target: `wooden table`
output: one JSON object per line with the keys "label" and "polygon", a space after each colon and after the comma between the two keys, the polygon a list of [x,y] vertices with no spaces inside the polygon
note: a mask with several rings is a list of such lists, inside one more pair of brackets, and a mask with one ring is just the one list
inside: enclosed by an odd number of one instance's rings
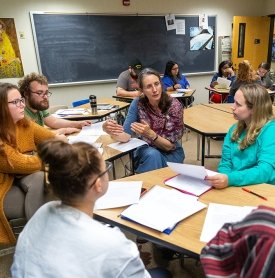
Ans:
{"label": "wooden table", "polygon": [[116,95],[111,97],[115,98],[117,101],[131,103],[135,97],[128,97],[118,96]]}
{"label": "wooden table", "polygon": [[214,109],[208,105],[199,104],[189,108],[185,110],[184,115],[184,122],[185,126],[191,130],[195,131],[198,135],[197,145],[198,157],[199,159],[200,139],[200,135],[202,139],[201,146],[201,165],[204,165],[205,157],[205,138],[210,137],[225,136],[229,129],[231,125],[235,123],[236,121],[231,113],[226,112],[219,109]]}
{"label": "wooden table", "polygon": [[[119,217],[120,213],[126,208],[124,206],[123,208],[119,208],[103,210],[98,210],[94,212],[95,218],[99,220],[124,229],[136,235],[147,239],[152,242],[169,248],[175,251],[186,254],[190,256],[198,257],[205,243],[199,241],[207,210],[205,209],[180,222],[172,232],[170,235],[165,234],[133,222],[122,219]],[[231,187],[221,190],[213,189],[202,195],[199,199],[203,203],[208,204],[211,202],[234,205],[245,206],[250,206],[267,205],[275,208],[275,186],[266,184],[250,186],[248,188],[268,198],[268,201],[263,200],[242,190],[238,187]],[[154,185],[158,185],[165,186],[163,180],[176,174],[168,168],[160,169],[144,173],[121,179],[118,181],[143,181],[143,187],[149,189]]]}
{"label": "wooden table", "polygon": [[[90,119],[95,120],[97,119],[102,120],[111,114],[114,113],[118,112],[122,110],[127,110],[130,105],[129,103],[117,101],[111,98],[101,98],[97,100],[97,104],[106,103],[116,106],[118,106],[110,110],[98,110],[96,114],[91,114],[91,113],[83,115],[69,115],[61,118],[64,118],[62,119],[75,120],[85,120]],[[75,109],[80,108],[85,108],[89,110],[90,112],[90,103],[75,107]]]}
{"label": "wooden table", "polygon": [[[169,92],[167,91],[168,94],[171,95],[176,98],[182,103],[183,107],[188,108],[188,107],[190,104],[188,106],[188,100],[193,97],[193,96],[196,91],[196,89],[191,89],[191,88],[186,92],[185,91],[184,95],[182,95],[176,91],[169,91]],[[192,101],[189,102],[192,103]]]}

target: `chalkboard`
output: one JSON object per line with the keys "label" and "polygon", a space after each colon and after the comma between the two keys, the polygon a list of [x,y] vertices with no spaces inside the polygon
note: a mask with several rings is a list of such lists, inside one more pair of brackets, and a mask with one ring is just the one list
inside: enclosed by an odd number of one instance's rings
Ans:
{"label": "chalkboard", "polygon": [[117,79],[119,73],[128,68],[129,61],[139,57],[144,66],[154,68],[163,74],[167,60],[175,60],[183,73],[198,73],[213,72],[215,68],[215,38],[216,16],[210,16],[207,24],[213,28],[213,41],[211,49],[190,50],[190,27],[198,27],[199,21],[199,16],[176,16],[176,19],[185,19],[186,35],[177,35],[175,30],[166,31],[165,16],[129,15],[105,15],[83,14],[56,14],[31,12],[31,18],[40,72],[47,76],[49,84],[83,83],[91,81],[100,81]]}

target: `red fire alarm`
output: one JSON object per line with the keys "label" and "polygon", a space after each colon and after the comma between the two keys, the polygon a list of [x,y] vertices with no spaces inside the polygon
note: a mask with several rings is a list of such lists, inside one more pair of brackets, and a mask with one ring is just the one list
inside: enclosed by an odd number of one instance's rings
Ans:
{"label": "red fire alarm", "polygon": [[126,6],[130,6],[130,0],[122,0],[123,5]]}

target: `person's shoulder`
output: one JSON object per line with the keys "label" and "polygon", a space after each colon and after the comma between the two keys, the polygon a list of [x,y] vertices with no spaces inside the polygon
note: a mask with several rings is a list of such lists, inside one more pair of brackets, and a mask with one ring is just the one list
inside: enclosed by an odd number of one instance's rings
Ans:
{"label": "person's shoulder", "polygon": [[118,78],[128,76],[130,75],[130,73],[128,69],[126,70],[125,70],[120,73]]}

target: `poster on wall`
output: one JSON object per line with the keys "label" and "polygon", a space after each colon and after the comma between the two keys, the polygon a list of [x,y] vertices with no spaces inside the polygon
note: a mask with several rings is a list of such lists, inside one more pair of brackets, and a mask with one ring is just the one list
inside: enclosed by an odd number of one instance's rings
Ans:
{"label": "poster on wall", "polygon": [[190,27],[190,50],[207,50],[214,49],[214,30],[213,26],[208,26],[207,30],[200,27]]}
{"label": "poster on wall", "polygon": [[14,19],[10,18],[0,18],[0,79],[7,78],[16,78],[24,76],[23,68],[19,48],[14,21]]}

